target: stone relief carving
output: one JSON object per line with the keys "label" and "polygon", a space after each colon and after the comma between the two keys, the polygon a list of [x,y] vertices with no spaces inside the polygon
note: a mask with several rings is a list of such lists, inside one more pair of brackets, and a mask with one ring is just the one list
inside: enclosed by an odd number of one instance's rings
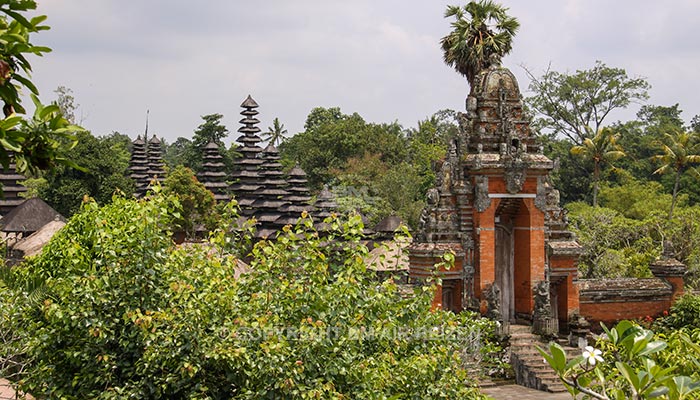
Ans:
{"label": "stone relief carving", "polygon": [[516,156],[507,162],[505,170],[505,174],[506,188],[509,193],[515,194],[521,191],[526,179],[526,172],[527,166],[520,156]]}
{"label": "stone relief carving", "polygon": [[484,212],[491,204],[491,200],[489,197],[488,180],[488,176],[475,176],[475,188],[474,203],[476,209],[480,212]]}

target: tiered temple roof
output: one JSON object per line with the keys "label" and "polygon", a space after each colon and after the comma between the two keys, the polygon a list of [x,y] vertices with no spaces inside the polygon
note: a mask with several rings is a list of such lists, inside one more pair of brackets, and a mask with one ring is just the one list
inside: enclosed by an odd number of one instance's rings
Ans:
{"label": "tiered temple roof", "polygon": [[161,141],[155,135],[149,140],[147,149],[148,157],[148,169],[147,173],[150,180],[155,180],[160,183],[165,179],[165,162],[164,164],[161,145]]}
{"label": "tiered temple roof", "polygon": [[290,223],[295,223],[304,211],[311,213],[314,207],[311,204],[311,197],[305,172],[297,165],[289,171],[287,175],[287,185],[286,189],[290,194],[285,198],[289,203],[284,210]]}
{"label": "tiered temple roof", "polygon": [[[242,218],[254,218],[257,222],[257,237],[270,237],[287,225],[296,223],[304,211],[309,212],[319,222],[330,215],[336,208],[333,194],[326,189],[319,197],[315,205],[310,205],[311,197],[305,172],[297,165],[285,176],[278,149],[270,143],[264,150],[261,146],[262,140],[259,135],[258,105],[252,97],[248,96],[241,105],[243,118],[239,121],[242,125],[238,130],[242,135],[235,140],[240,144],[236,151],[241,155],[233,161],[233,172],[227,176],[218,143],[209,143],[204,148],[202,170],[196,177],[214,194],[217,201],[227,201],[233,197],[240,207]],[[138,188],[142,188],[140,195],[144,194],[153,176],[163,179],[163,164],[159,140],[154,137],[147,143],[139,137],[134,142],[129,176],[136,181]],[[227,181],[233,182],[229,187]]]}
{"label": "tiered temple roof", "polygon": [[232,185],[231,189],[237,200],[243,216],[252,216],[254,212],[253,208],[253,204],[259,196],[258,192],[262,187],[262,178],[260,174],[259,167],[264,161],[257,156],[262,152],[262,148],[258,145],[263,141],[258,135],[260,128],[256,126],[260,121],[256,118],[258,105],[249,95],[241,105],[244,110],[240,114],[244,116],[239,122],[244,125],[237,131],[244,134],[235,140],[242,145],[237,150],[242,156],[234,161],[234,171],[231,178],[235,181]]}
{"label": "tiered temple roof", "polygon": [[27,188],[22,183],[26,178],[17,172],[15,163],[11,162],[6,170],[0,169],[0,182],[2,185],[3,198],[0,198],[0,215],[5,216],[17,206],[22,203],[25,199],[19,196],[20,194],[26,192]]}
{"label": "tiered temple roof", "polygon": [[146,143],[147,135],[142,139],[139,135],[132,143],[132,151],[129,169],[130,173],[130,178],[135,182],[135,196],[140,197],[145,195],[153,179],[161,183],[165,177],[165,166],[162,153],[161,142],[155,135]]}
{"label": "tiered temple roof", "polygon": [[293,224],[297,220],[291,220],[284,214],[283,210],[290,204],[286,198],[291,194],[285,189],[286,183],[282,170],[282,166],[279,162],[280,157],[277,148],[270,144],[263,151],[260,156],[262,163],[259,167],[259,171],[261,178],[260,182],[261,186],[258,192],[258,196],[252,206],[255,210],[255,217],[259,223],[258,228],[258,236],[265,237],[270,236],[287,224]]}
{"label": "tiered temple roof", "polygon": [[218,143],[210,142],[204,147],[203,152],[204,150],[202,169],[197,175],[198,180],[210,191],[214,194],[216,201],[226,201],[230,200],[230,196],[228,192],[228,184],[226,180],[225,164],[223,162],[223,157],[220,152]]}
{"label": "tiered temple roof", "polygon": [[132,142],[132,151],[129,169],[130,173],[129,177],[134,181],[135,187],[135,192],[139,197],[145,194],[149,183],[148,172],[148,164],[147,145],[140,135]]}
{"label": "tiered temple roof", "polygon": [[337,208],[337,204],[335,201],[335,195],[329,190],[327,186],[325,186],[319,194],[313,206],[314,210],[313,216],[320,221],[332,215],[332,214]]}
{"label": "tiered temple roof", "polygon": [[257,237],[271,237],[286,225],[296,223],[303,211],[311,211],[310,197],[305,173],[298,166],[291,170],[288,176],[284,174],[278,149],[270,143],[264,150],[260,146],[262,140],[258,135],[260,130],[257,126],[258,104],[249,96],[241,105],[244,110],[240,113],[245,117],[239,121],[244,125],[239,130],[243,135],[236,140],[242,145],[237,149],[241,156],[234,161],[235,171],[232,176],[235,181],[231,189],[241,208],[243,217],[254,217],[257,222]]}

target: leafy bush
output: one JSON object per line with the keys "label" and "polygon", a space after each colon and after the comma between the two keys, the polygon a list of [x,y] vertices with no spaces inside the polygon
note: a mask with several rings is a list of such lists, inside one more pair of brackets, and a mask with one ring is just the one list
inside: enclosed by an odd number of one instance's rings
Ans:
{"label": "leafy bush", "polygon": [[581,276],[587,278],[650,277],[649,264],[660,255],[660,250],[653,240],[654,226],[645,221],[640,221],[628,218],[622,215],[617,211],[602,207],[594,207],[581,203],[570,203],[567,207],[570,211],[570,227],[577,235],[577,239],[584,249],[579,264]]}
{"label": "leafy bush", "polygon": [[657,320],[657,325],[667,330],[675,330],[684,328],[693,329],[700,329],[700,296],[688,294],[685,294],[672,305],[668,315],[658,321]]}
{"label": "leafy bush", "polygon": [[[481,398],[467,374],[465,362],[483,357],[479,350],[495,350],[492,339],[495,324],[472,315],[429,310],[433,291],[425,286],[406,298],[393,281],[376,282],[362,261],[368,250],[361,241],[362,226],[357,216],[348,221],[328,220],[331,236],[322,238],[313,230],[313,222],[306,217],[295,227],[288,227],[275,242],[261,241],[253,247],[249,266],[243,275],[233,235],[218,230],[206,243],[175,247],[168,231],[178,206],[176,200],[158,195],[146,201],[117,199],[102,208],[90,202],[58,233],[40,256],[11,272],[12,297],[3,297],[1,307],[16,317],[11,326],[25,348],[19,356],[28,363],[21,380],[22,388],[38,396],[53,398],[227,398],[248,399],[271,398],[357,398],[378,399],[401,398]],[[40,282],[39,295],[29,282]]]}
{"label": "leafy bush", "polygon": [[[700,346],[695,345],[683,332],[678,332],[668,341],[651,331],[643,328],[629,321],[622,321],[609,330],[603,325],[605,333],[598,341],[595,348],[588,346],[581,355],[569,360],[561,346],[554,342],[549,345],[549,352],[539,349],[545,360],[555,371],[573,396],[585,395],[584,398],[607,399],[650,399],[654,398],[675,399],[696,399],[700,390],[697,368],[700,364]],[[683,365],[678,367],[680,361]]]}

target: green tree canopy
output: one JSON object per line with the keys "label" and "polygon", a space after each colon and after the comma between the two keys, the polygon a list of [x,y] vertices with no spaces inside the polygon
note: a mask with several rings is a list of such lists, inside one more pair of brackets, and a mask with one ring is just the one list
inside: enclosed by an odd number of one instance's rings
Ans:
{"label": "green tree canopy", "polygon": [[402,127],[398,123],[388,124],[379,124],[367,123],[357,112],[350,115],[342,114],[338,108],[325,108],[319,107],[312,110],[305,123],[305,131],[301,132],[282,143],[279,150],[288,164],[298,163],[308,175],[309,184],[317,191],[324,184],[330,183],[334,176],[332,171],[343,169],[349,159],[362,157],[365,153],[374,154],[379,154],[382,161],[391,164],[399,162],[405,159],[407,153],[406,142]]}
{"label": "green tree canopy", "polygon": [[537,117],[535,122],[539,127],[550,130],[553,135],[563,135],[577,145],[582,145],[586,138],[591,138],[603,128],[606,119],[613,110],[627,107],[633,102],[647,99],[650,86],[644,78],[630,78],[624,69],[609,67],[598,60],[594,67],[588,70],[578,70],[574,73],[565,73],[549,70],[541,77],[535,77],[531,72],[527,71],[531,81],[528,89],[535,94],[526,99],[527,104]]}
{"label": "green tree canopy", "polygon": [[221,124],[222,114],[208,114],[201,117],[204,122],[198,126],[194,133],[192,141],[194,146],[201,149],[209,143],[213,142],[223,146],[223,141],[228,135],[228,130],[225,126]]}
{"label": "green tree canopy", "polygon": [[440,40],[444,55],[444,60],[447,65],[455,68],[458,72],[466,77],[469,83],[473,88],[475,76],[493,62],[492,58],[500,59],[511,51],[513,38],[519,27],[519,22],[513,17],[507,15],[508,9],[490,0],[470,1],[466,6],[448,6],[444,17],[454,17],[455,21],[451,23],[452,31]]}
{"label": "green tree canopy", "polygon": [[39,196],[64,216],[69,217],[79,210],[85,196],[91,197],[101,204],[109,203],[116,191],[131,195],[134,189],[134,183],[126,176],[130,158],[129,146],[131,142],[127,136],[116,133],[103,137],[95,137],[89,132],[83,131],[76,134],[78,144],[65,155],[82,167],[78,169],[60,166],[44,175],[46,183],[39,188]]}
{"label": "green tree canopy", "polygon": [[218,216],[215,209],[216,202],[212,193],[201,183],[197,179],[192,170],[183,166],[179,166],[168,173],[163,183],[163,193],[177,198],[181,206],[180,218],[177,219],[180,228],[184,230],[186,237],[195,237],[195,230],[200,224],[207,228],[211,228]]}

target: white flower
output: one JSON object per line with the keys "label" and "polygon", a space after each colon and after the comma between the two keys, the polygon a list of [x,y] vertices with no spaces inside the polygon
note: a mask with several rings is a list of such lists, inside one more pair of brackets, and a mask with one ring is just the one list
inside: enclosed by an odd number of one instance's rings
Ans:
{"label": "white flower", "polygon": [[599,362],[603,362],[602,354],[601,350],[596,349],[591,346],[586,346],[582,354],[583,358],[592,366],[594,366],[599,360]]}

